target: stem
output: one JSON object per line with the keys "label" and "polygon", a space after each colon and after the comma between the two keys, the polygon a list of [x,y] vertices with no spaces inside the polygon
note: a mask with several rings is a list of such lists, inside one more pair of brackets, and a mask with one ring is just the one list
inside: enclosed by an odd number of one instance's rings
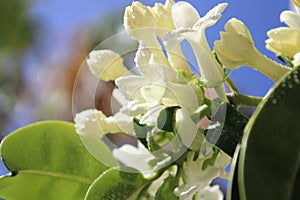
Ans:
{"label": "stem", "polygon": [[221,100],[223,102],[228,102],[228,98],[227,100],[225,92],[221,85],[218,85],[214,87],[215,90],[218,96]]}
{"label": "stem", "polygon": [[231,79],[228,77],[226,80],[227,83],[231,90],[231,91],[236,92],[238,93],[238,89],[237,88]]}
{"label": "stem", "polygon": [[254,96],[245,95],[238,92],[238,90],[235,85],[230,78],[227,78],[227,83],[233,93],[234,94],[231,94],[227,95],[228,100],[229,98],[230,103],[236,106],[236,107],[245,106],[253,107],[257,107],[259,103],[263,100],[263,98]]}
{"label": "stem", "polygon": [[250,66],[259,71],[270,78],[272,80],[275,82],[278,82],[282,76],[291,71],[291,69],[280,64],[268,58],[264,55],[259,52],[259,51],[255,49],[256,50],[251,53],[249,52],[251,54],[249,59],[248,62]]}
{"label": "stem", "polygon": [[257,107],[259,103],[264,99],[260,97],[259,97],[244,95],[237,92],[233,92],[235,93],[233,95],[229,95],[227,96],[230,102],[231,103],[237,107],[244,106],[253,107]]}

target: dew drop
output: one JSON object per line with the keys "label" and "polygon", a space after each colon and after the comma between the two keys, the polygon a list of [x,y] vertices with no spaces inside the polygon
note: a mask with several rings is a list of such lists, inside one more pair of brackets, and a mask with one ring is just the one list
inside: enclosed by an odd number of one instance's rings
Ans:
{"label": "dew drop", "polygon": [[276,99],[272,99],[271,103],[272,102],[274,104],[278,103],[277,102],[277,100]]}

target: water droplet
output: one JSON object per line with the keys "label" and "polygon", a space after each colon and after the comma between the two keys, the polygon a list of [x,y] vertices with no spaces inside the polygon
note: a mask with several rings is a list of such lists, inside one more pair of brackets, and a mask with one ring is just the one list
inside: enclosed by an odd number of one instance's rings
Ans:
{"label": "water droplet", "polygon": [[272,102],[274,104],[278,103],[277,102],[277,100],[276,99],[272,99],[271,103]]}

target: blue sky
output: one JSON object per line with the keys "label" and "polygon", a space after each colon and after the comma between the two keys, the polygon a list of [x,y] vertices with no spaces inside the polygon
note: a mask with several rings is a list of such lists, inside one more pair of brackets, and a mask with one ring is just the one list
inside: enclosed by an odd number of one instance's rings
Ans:
{"label": "blue sky", "polygon": [[[33,5],[29,10],[35,19],[42,23],[44,29],[40,41],[44,47],[44,51],[45,57],[54,57],[65,53],[71,44],[68,35],[74,30],[85,29],[90,25],[101,21],[103,17],[111,12],[124,12],[124,7],[131,4],[131,0],[112,0],[108,1],[100,0],[41,0],[37,1],[33,1]],[[202,17],[209,9],[221,2],[227,2],[229,5],[223,14],[222,18],[215,26],[208,29],[207,33],[207,37],[210,44],[215,40],[219,38],[219,31],[223,30],[223,27],[227,20],[233,17],[240,19],[248,26],[251,32],[257,48],[263,53],[269,57],[276,60],[274,54],[265,49],[265,41],[267,38],[266,32],[271,29],[276,27],[283,26],[278,17],[282,11],[289,9],[289,0],[235,0],[228,1],[212,0],[190,0],[189,2],[196,7]],[[259,73],[248,68],[243,68],[232,73],[231,77],[241,91],[248,94],[254,95],[263,96],[273,84],[270,80]],[[148,1],[142,0],[144,4],[151,6],[156,2],[165,2],[163,1]],[[1,165],[0,167],[0,175],[1,173]]]}

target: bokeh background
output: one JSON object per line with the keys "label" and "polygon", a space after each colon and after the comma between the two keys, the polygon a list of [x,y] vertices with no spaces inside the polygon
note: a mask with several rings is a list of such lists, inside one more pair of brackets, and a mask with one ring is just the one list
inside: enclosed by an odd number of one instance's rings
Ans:
{"label": "bokeh background", "polygon": [[[124,8],[131,4],[131,0],[113,0],[109,1],[99,0],[23,0],[1,0],[0,5],[0,139],[15,129],[40,120],[54,119],[72,121],[72,91],[77,72],[88,53],[102,41],[119,32],[123,31],[122,23]],[[207,30],[207,38],[212,47],[214,40],[219,39],[219,33],[228,19],[235,17],[243,21],[250,29],[257,48],[267,56],[279,62],[274,54],[265,49],[266,32],[274,27],[285,26],[279,21],[279,16],[282,11],[290,8],[289,0],[276,1],[272,0],[227,0],[229,6],[225,11],[221,20],[214,26]],[[243,67],[232,73],[231,77],[241,92],[250,95],[264,96],[274,83],[261,74],[247,67]],[[214,6],[223,1],[217,0],[187,0],[197,8],[201,16]],[[105,87],[99,87],[96,96],[97,107],[101,107],[105,101],[105,97],[112,87],[112,83],[101,83]],[[97,81],[86,71],[86,79],[81,84],[81,90],[89,90],[89,82]],[[134,41],[124,38],[119,45],[137,45]],[[145,4],[153,6],[155,2],[165,3],[163,1],[149,1],[141,0]],[[0,174],[8,173],[1,162],[0,167]],[[88,107],[82,99],[82,107]]]}

